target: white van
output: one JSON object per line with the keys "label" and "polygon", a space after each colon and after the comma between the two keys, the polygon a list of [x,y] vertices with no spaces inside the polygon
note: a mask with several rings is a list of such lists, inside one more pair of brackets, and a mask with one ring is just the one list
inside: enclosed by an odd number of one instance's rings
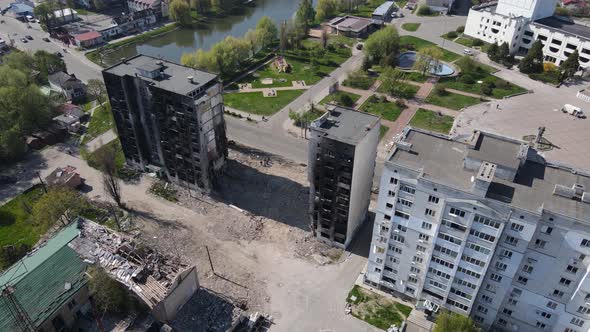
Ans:
{"label": "white van", "polygon": [[469,56],[473,55],[473,51],[469,49],[464,49],[463,52],[465,55],[469,55]]}

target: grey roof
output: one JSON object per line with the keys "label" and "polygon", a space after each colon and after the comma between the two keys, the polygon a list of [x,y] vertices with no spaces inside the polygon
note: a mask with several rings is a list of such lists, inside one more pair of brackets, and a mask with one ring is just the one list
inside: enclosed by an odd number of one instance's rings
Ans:
{"label": "grey roof", "polygon": [[381,16],[386,15],[390,8],[390,7],[394,5],[394,2],[392,1],[386,1],[383,3],[375,9],[372,15]]}
{"label": "grey roof", "polygon": [[468,156],[475,159],[491,162],[498,165],[502,165],[513,169],[517,169],[521,161],[516,158],[520,150],[520,144],[513,141],[504,139],[490,135],[479,135],[473,148],[468,150]]}
{"label": "grey roof", "polygon": [[61,122],[69,125],[79,121],[79,117],[71,115],[59,115],[55,117],[54,116],[53,120]]}
{"label": "grey roof", "polygon": [[77,78],[73,75],[68,74],[62,71],[57,72],[49,75],[48,77],[48,81],[54,84],[61,86],[63,86],[67,81],[72,79],[77,80]]}
{"label": "grey roof", "polygon": [[[486,198],[497,203],[504,203],[516,208],[539,214],[541,208],[575,219],[588,221],[590,214],[590,204],[576,200],[554,195],[553,191],[556,184],[572,187],[575,183],[585,185],[586,191],[590,191],[590,176],[582,171],[546,162],[536,154],[536,158],[530,157],[520,168],[514,181],[505,180],[495,177],[488,190]],[[404,141],[412,144],[410,151],[395,148],[388,162],[413,170],[423,171],[423,178],[460,190],[468,192],[472,187],[471,178],[476,172],[464,168],[463,160],[467,153],[472,151],[468,143],[456,141],[447,136],[422,131],[411,128],[407,133]],[[512,141],[514,146],[520,146],[517,141],[506,139],[505,143],[498,143],[498,139],[492,139],[484,149],[480,149],[479,153],[488,153],[493,157],[483,159],[488,160],[500,156],[502,161],[504,156],[516,151],[514,147],[510,148],[508,142]],[[508,148],[512,151],[507,153],[496,150]]]}
{"label": "grey roof", "polygon": [[588,39],[590,39],[590,27],[579,24],[573,22],[565,21],[554,16],[538,19],[533,23],[535,24],[543,26],[551,30],[561,30],[570,34],[571,34]]}
{"label": "grey roof", "polygon": [[334,105],[328,105],[329,112],[311,124],[312,130],[324,133],[325,137],[350,144],[355,145],[361,141],[365,137],[369,130],[366,129],[371,129],[379,123],[380,118],[374,115],[364,112],[355,111],[355,110]]}
{"label": "grey roof", "polygon": [[[148,71],[150,71],[162,68],[163,77],[154,79],[140,76],[141,79],[152,83],[159,88],[179,94],[185,95],[204,85],[216,79],[217,75],[178,64],[146,55],[137,55],[104,70],[103,73],[108,73],[119,76],[135,76],[138,72],[138,68]],[[188,77],[193,76],[193,83],[189,82]],[[162,61],[163,66],[157,64]]]}

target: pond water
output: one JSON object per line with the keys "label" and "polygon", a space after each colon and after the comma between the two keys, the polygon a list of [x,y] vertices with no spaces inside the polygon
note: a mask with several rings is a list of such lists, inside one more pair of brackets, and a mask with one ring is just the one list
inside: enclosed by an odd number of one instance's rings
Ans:
{"label": "pond water", "polygon": [[109,65],[119,62],[121,58],[131,57],[139,53],[163,58],[170,61],[179,62],[183,53],[192,52],[200,48],[207,49],[227,36],[242,37],[248,29],[255,28],[257,22],[264,16],[269,16],[278,24],[284,20],[290,19],[294,14],[300,1],[288,0],[256,0],[255,6],[245,8],[243,15],[228,16],[223,18],[213,18],[207,19],[207,23],[192,29],[180,29],[149,40],[143,43],[130,45],[119,48],[105,55],[104,62]]}
{"label": "pond water", "polygon": [[[419,55],[415,52],[405,52],[400,54],[398,58],[398,67],[402,69],[412,69]],[[437,64],[432,60],[429,72],[433,75],[440,76],[447,76],[451,75],[455,72],[453,68],[444,63],[440,62]]]}

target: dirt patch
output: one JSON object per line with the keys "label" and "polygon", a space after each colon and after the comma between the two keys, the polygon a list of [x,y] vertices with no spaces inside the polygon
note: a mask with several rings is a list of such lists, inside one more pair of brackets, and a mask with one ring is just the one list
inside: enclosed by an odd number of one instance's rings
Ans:
{"label": "dirt patch", "polygon": [[403,320],[407,319],[412,309],[407,306],[365,289],[357,285],[355,285],[347,297],[347,302],[351,305],[352,315],[359,319],[363,320],[381,329],[386,330],[393,325],[400,327]]}

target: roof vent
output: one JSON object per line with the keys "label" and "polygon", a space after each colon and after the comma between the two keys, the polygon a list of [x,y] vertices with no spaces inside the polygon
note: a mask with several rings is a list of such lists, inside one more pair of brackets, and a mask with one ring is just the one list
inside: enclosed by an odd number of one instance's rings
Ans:
{"label": "roof vent", "polygon": [[574,183],[573,188],[575,192],[576,196],[577,194],[578,196],[583,194],[585,188],[583,184]]}
{"label": "roof vent", "polygon": [[163,66],[164,65],[163,61],[158,61],[156,64],[160,66]]}
{"label": "roof vent", "polygon": [[582,194],[581,201],[585,203],[590,203],[590,192],[585,192]]}
{"label": "roof vent", "polygon": [[404,141],[397,141],[396,144],[397,148],[404,151],[411,151],[412,145],[411,143]]}
{"label": "roof vent", "polygon": [[192,76],[188,76],[187,78],[189,83],[193,83],[193,81],[194,77]]}
{"label": "roof vent", "polygon": [[562,185],[557,184],[554,189],[553,194],[559,196],[571,199],[575,196],[575,191],[573,188]]}

